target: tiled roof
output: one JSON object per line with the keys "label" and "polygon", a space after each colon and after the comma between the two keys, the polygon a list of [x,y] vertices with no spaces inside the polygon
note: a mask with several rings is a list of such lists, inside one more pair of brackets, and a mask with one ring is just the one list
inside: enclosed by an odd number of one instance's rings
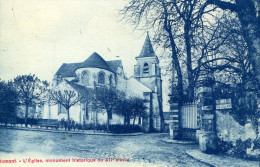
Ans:
{"label": "tiled roof", "polygon": [[95,52],[88,58],[88,59],[83,62],[84,63],[84,67],[89,67],[98,68],[105,69],[109,71],[113,72],[113,71],[107,63],[100,55]]}
{"label": "tiled roof", "polygon": [[137,57],[152,57],[156,56],[151,43],[150,38],[148,33],[147,32],[147,36],[142,49],[140,55]]}
{"label": "tiled roof", "polygon": [[83,63],[63,63],[61,67],[60,67],[56,73],[56,75],[61,75],[63,77],[74,77],[75,75],[75,70],[79,68],[83,67]]}
{"label": "tiled roof", "polygon": [[74,83],[69,81],[65,80],[68,84],[74,88],[77,92],[83,95],[86,94],[90,93],[92,90],[91,88],[88,88]]}
{"label": "tiled roof", "polygon": [[56,73],[56,75],[61,75],[63,77],[74,77],[75,75],[75,71],[80,68],[88,68],[86,67],[99,68],[104,69],[109,71],[114,72],[110,66],[108,64],[100,55],[95,52],[90,56],[90,57],[83,62],[77,63],[63,63],[61,67],[60,67]]}
{"label": "tiled roof", "polygon": [[110,61],[107,61],[107,63],[116,74],[116,72],[117,70],[120,65],[122,65],[122,64],[121,60],[114,60]]}

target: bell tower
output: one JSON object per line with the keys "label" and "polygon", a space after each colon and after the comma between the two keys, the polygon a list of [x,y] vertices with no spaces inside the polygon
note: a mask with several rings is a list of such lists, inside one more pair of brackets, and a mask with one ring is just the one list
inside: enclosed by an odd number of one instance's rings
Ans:
{"label": "bell tower", "polygon": [[163,121],[162,100],[162,85],[161,74],[161,70],[159,66],[159,61],[153,49],[153,47],[150,40],[149,34],[147,31],[147,35],[142,49],[140,55],[136,57],[137,65],[135,65],[134,70],[134,78],[135,78],[140,82],[152,90],[152,94],[151,94],[149,99],[150,103],[151,103],[149,108],[150,110],[150,114],[151,120],[148,122],[150,122],[151,130],[154,129],[160,131],[162,131],[163,125]]}

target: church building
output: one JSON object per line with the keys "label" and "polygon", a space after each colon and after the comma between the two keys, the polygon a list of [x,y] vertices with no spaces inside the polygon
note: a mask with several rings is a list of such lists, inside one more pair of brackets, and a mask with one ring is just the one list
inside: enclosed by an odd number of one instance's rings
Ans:
{"label": "church building", "polygon": [[[94,89],[95,86],[104,85],[110,85],[121,91],[125,92],[126,96],[129,97],[135,96],[143,99],[147,108],[147,116],[138,121],[142,126],[144,131],[148,132],[153,130],[162,131],[163,125],[162,94],[162,86],[161,73],[159,65],[159,61],[154,51],[148,33],[142,49],[140,55],[136,57],[137,64],[134,67],[134,76],[127,78],[124,73],[124,69],[121,60],[117,60],[105,61],[99,54],[95,52],[83,62],[75,63],[65,63],[59,68],[54,77],[53,82],[52,89],[63,90],[72,90],[77,92],[81,92],[88,89]],[[105,124],[107,119],[106,112],[89,111],[86,115],[83,104],[70,107],[70,118],[78,123],[94,123]],[[46,104],[44,106],[43,119],[58,119],[67,118],[66,110],[63,106],[58,104],[54,105]],[[123,124],[123,117],[113,113],[113,117],[110,121],[111,124]]]}

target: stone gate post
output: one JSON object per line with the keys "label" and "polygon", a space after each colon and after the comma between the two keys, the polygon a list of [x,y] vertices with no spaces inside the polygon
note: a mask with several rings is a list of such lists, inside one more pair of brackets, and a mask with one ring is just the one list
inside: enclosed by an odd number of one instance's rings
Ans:
{"label": "stone gate post", "polygon": [[169,125],[170,139],[175,139],[177,136],[179,132],[180,125],[179,118],[179,105],[176,101],[175,103],[172,103],[170,107],[171,114],[170,112],[171,123]]}
{"label": "stone gate post", "polygon": [[207,74],[205,73],[199,77],[196,92],[197,99],[198,123],[199,129],[196,133],[199,143],[199,147],[201,151],[207,153],[211,153],[215,151],[217,147],[216,144],[216,123],[215,118],[215,100],[213,97],[213,92],[214,78],[213,74]]}

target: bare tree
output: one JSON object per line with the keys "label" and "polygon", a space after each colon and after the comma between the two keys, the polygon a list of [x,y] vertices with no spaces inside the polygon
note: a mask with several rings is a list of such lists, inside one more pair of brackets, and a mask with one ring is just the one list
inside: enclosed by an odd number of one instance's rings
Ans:
{"label": "bare tree", "polygon": [[84,106],[83,111],[85,111],[84,116],[85,118],[89,108],[89,107],[93,99],[93,91],[90,89],[80,85],[78,85],[72,82],[65,80],[66,84],[70,85],[73,89],[69,90],[61,90],[58,88],[57,87],[51,90],[49,90],[49,99],[52,104],[59,104],[63,106],[66,109],[67,113],[67,120],[70,121],[70,108],[73,106],[82,104]]}
{"label": "bare tree", "polygon": [[[152,0],[146,1],[130,1],[129,3],[122,11],[125,19],[132,21],[132,23],[138,26],[140,24],[144,25],[144,28],[149,29],[154,29],[155,33],[155,43],[158,45],[162,45],[164,49],[169,49],[171,52],[171,57],[172,73],[176,69],[177,77],[177,86],[176,90],[178,93],[180,102],[184,101],[184,84],[187,80],[188,97],[186,100],[192,101],[193,100],[196,77],[195,71],[193,66],[194,64],[194,57],[199,55],[200,56],[202,55],[198,53],[194,55],[195,46],[198,44],[194,37],[198,34],[197,29],[201,28],[201,24],[203,24],[202,16],[211,12],[214,11],[214,7],[205,7],[204,5],[205,1],[196,1],[188,0],[184,1],[168,0]],[[183,65],[186,69],[184,71]]]}
{"label": "bare tree", "polygon": [[180,19],[178,18],[172,18],[172,16],[175,16],[172,11],[168,11],[167,5],[164,0],[141,0],[139,1],[131,0],[128,5],[126,5],[124,9],[121,10],[121,14],[124,16],[123,18],[132,23],[137,27],[142,26],[146,29],[156,29],[157,35],[161,39],[156,39],[156,42],[158,42],[158,45],[162,45],[166,48],[169,48],[171,52],[171,61],[172,69],[176,69],[178,80],[178,95],[181,100],[183,97],[183,81],[182,72],[178,55],[178,49],[176,43],[175,35],[176,29],[173,29],[171,24],[172,24],[173,19]]}
{"label": "bare tree", "polygon": [[260,87],[260,25],[260,2],[257,0],[231,0],[227,1],[221,0],[207,0],[206,6],[207,5],[212,5],[216,6],[221,9],[226,10],[228,10],[236,14],[236,16],[239,20],[242,28],[242,33],[243,37],[247,44],[249,53],[248,55],[252,62],[252,66],[254,71],[254,74],[256,78],[258,83],[258,87]]}

